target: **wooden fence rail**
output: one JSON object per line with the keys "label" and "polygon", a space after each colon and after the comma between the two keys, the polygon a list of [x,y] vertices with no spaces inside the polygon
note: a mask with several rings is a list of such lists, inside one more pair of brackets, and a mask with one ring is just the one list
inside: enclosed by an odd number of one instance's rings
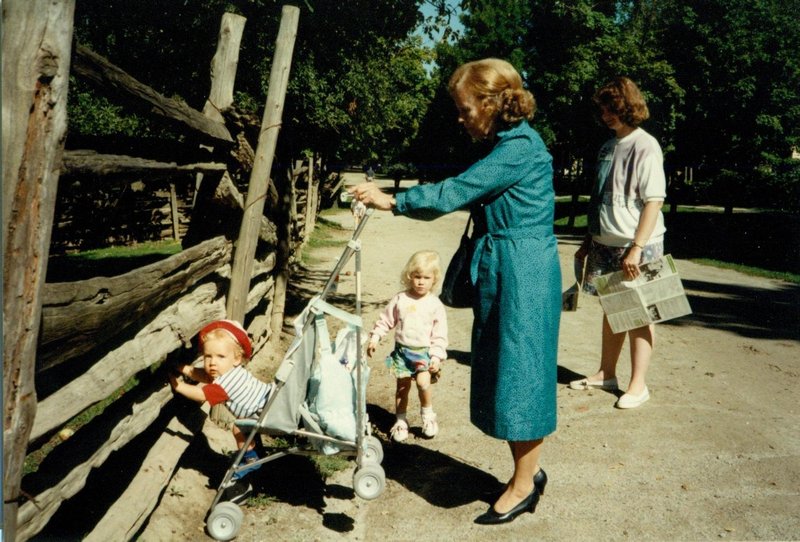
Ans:
{"label": "wooden fence rail", "polygon": [[[180,253],[120,275],[43,284],[38,305],[41,315],[34,377],[27,378],[27,386],[36,381],[35,413],[24,430],[20,425],[31,410],[15,405],[22,417],[6,417],[5,430],[24,440],[6,454],[4,487],[13,489],[4,520],[6,540],[27,540],[42,532],[64,534],[64,525],[49,525],[62,506],[86,491],[90,473],[103,468],[112,456],[130,449],[133,442],[151,434],[147,451],[129,452],[136,467],[113,481],[121,485],[118,498],[102,505],[102,518],[78,534],[86,540],[131,539],[151,514],[190,442],[200,432],[206,417],[200,409],[173,399],[166,375],[171,363],[196,361],[196,351],[191,346],[198,331],[211,320],[231,316],[231,279],[236,273],[237,237],[248,206],[236,183],[252,172],[262,185],[246,198],[259,197],[261,206],[247,224],[247,243],[253,243],[241,280],[245,287],[235,304],[254,344],[253,364],[272,356],[280,328],[289,263],[312,231],[324,185],[312,176],[323,168],[311,161],[294,165],[287,173],[276,174],[246,139],[242,115],[230,114],[236,63],[244,18],[227,13],[223,18],[211,73],[217,78],[203,113],[159,94],[84,46],[75,46],[73,73],[98,85],[110,98],[134,109],[169,118],[187,134],[186,141],[205,142],[203,152],[190,148],[183,156],[208,156],[188,163],[106,150],[78,149],[53,154],[64,176],[79,182],[84,175],[114,183],[147,182],[166,178],[174,191],[173,179],[194,177],[197,183],[191,217]],[[20,476],[26,442],[30,453],[50,449],[31,474]],[[284,8],[283,15],[289,36],[296,32],[298,9]],[[9,9],[8,14],[35,18],[35,9],[17,13]],[[102,404],[103,408],[89,419],[75,420]],[[58,433],[65,428],[76,431],[71,437],[60,439]],[[4,25],[14,25],[4,7]],[[280,72],[284,88],[289,69]],[[11,219],[4,200],[4,221]]]}

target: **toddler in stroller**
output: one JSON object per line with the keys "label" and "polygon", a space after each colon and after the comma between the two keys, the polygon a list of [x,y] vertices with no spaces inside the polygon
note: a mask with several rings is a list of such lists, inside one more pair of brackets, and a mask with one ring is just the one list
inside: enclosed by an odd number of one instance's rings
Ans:
{"label": "toddler in stroller", "polygon": [[[262,382],[251,374],[244,365],[252,354],[252,346],[246,331],[239,323],[232,320],[218,320],[207,325],[199,333],[199,344],[203,361],[203,368],[184,365],[178,366],[178,372],[184,379],[179,379],[177,374],[170,374],[170,384],[175,392],[200,403],[208,402],[212,406],[223,403],[237,418],[257,417],[266,404],[275,384]],[[246,435],[234,424],[233,431],[238,449],[246,448],[241,459],[242,465],[232,476],[226,488],[225,501],[242,502],[252,491],[252,487],[242,477],[261,466],[256,463],[258,457],[253,439],[247,442]]]}
{"label": "toddler in stroller", "polygon": [[[243,521],[243,512],[236,503],[228,500],[226,490],[236,473],[288,455],[340,455],[356,458],[356,468],[352,477],[355,495],[368,500],[377,498],[385,490],[385,473],[380,464],[384,456],[381,441],[372,435],[366,411],[366,390],[369,368],[362,354],[361,284],[360,243],[357,239],[369,216],[369,211],[357,226],[355,232],[319,295],[313,297],[294,323],[295,336],[275,374],[273,387],[257,418],[237,418],[236,425],[247,435],[239,452],[221,483],[206,520],[208,532],[215,540],[230,540],[237,535]],[[355,253],[355,315],[325,302],[343,267]],[[273,446],[265,445],[263,455],[253,463],[245,467],[239,466],[245,450],[259,434],[279,437]],[[328,332],[328,316],[344,324],[333,343]]]}

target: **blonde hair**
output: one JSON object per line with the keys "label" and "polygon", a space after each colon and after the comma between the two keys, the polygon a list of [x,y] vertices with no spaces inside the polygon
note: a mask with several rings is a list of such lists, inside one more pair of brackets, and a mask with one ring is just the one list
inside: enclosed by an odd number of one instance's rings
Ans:
{"label": "blonde hair", "polygon": [[236,359],[240,361],[245,364],[247,360],[243,346],[235,336],[229,331],[223,328],[215,328],[202,335],[201,339],[203,344],[210,340],[226,340],[232,343]]}
{"label": "blonde hair", "polygon": [[411,289],[413,285],[412,276],[415,272],[429,272],[433,274],[434,278],[434,287],[438,284],[442,276],[441,261],[438,252],[427,250],[417,252],[412,255],[404,267],[401,273],[401,283],[407,289]]}
{"label": "blonde hair", "polygon": [[448,89],[451,96],[455,99],[459,93],[465,93],[475,98],[479,105],[479,111],[488,133],[497,130],[503,124],[510,126],[524,119],[531,120],[536,110],[536,102],[532,93],[523,87],[522,78],[514,67],[506,61],[494,57],[465,63],[456,69],[449,80]]}

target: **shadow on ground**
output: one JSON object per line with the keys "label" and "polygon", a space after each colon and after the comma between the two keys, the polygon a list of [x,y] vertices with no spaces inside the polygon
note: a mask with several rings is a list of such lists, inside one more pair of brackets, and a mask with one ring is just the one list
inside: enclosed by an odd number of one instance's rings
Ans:
{"label": "shadow on ground", "polygon": [[661,324],[675,326],[697,325],[731,332],[748,338],[800,340],[800,329],[797,324],[800,319],[800,285],[787,283],[779,289],[766,289],[743,285],[723,284],[711,282],[684,279],[683,283],[693,314]]}
{"label": "shadow on ground", "polygon": [[424,439],[417,428],[412,428],[409,440],[403,443],[395,443],[388,439],[389,431],[395,420],[395,415],[376,405],[368,405],[368,415],[370,420],[380,434],[376,435],[382,442],[384,453],[382,464],[387,478],[393,480],[437,508],[451,509],[477,501],[486,501],[487,496],[502,488],[504,484],[495,477],[474,466],[468,464],[456,458],[414,443],[415,439]]}

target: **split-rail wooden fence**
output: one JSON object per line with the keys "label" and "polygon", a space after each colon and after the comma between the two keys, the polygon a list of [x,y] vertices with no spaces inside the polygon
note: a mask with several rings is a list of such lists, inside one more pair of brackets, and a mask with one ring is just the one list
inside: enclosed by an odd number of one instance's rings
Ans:
{"label": "split-rail wooden fence", "polygon": [[[299,14],[298,8],[283,7],[266,105],[257,143],[245,136],[257,122],[238,111],[233,102],[234,82],[245,18],[228,13],[223,17],[212,67],[212,87],[203,112],[164,96],[84,46],[71,44],[74,1],[19,0],[3,4],[3,72],[4,368],[4,539],[27,540],[42,532],[63,504],[87,489],[87,478],[120,450],[138,449],[127,454],[131,466],[120,473],[118,498],[111,504],[97,503],[103,514],[83,536],[88,540],[131,540],[151,514],[183,455],[204,422],[203,410],[174,399],[166,377],[170,363],[194,361],[193,337],[210,320],[227,317],[243,321],[254,342],[253,364],[275,352],[282,325],[290,262],[313,229],[325,181],[319,182],[319,160],[284,160],[284,166],[272,166]],[[91,175],[118,184],[168,178],[171,183],[190,183],[196,191],[181,253],[117,276],[99,276],[80,281],[44,283],[57,182]],[[168,162],[142,155],[107,154],[90,149],[64,150],[68,73],[97,85],[112,102],[144,108],[180,127],[192,147],[179,154],[193,160]],[[22,476],[24,456],[52,448],[33,473]],[[76,417],[102,402],[109,405],[89,421],[75,424]],[[79,427],[69,438],[58,438],[67,427]],[[246,195],[238,189],[245,180]]]}

